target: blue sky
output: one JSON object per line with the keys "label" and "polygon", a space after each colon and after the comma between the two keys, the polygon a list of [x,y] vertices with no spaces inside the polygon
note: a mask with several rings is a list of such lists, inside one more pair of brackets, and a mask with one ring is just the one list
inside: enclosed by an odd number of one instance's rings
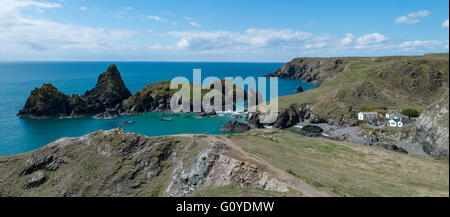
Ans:
{"label": "blue sky", "polygon": [[0,61],[17,60],[69,60],[176,61],[236,61],[283,62],[299,56],[367,56],[392,55],[414,55],[432,52],[449,52],[449,30],[448,26],[449,2],[445,0],[421,1],[416,0],[364,1],[345,0],[341,1],[314,1],[222,0],[161,1],[127,0],[117,1],[95,0],[0,0]]}

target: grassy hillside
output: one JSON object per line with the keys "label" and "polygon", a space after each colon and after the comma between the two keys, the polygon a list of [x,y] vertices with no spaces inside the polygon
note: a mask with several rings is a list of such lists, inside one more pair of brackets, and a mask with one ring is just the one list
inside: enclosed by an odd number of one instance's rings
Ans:
{"label": "grassy hillside", "polygon": [[246,151],[266,161],[272,165],[285,171],[293,176],[298,177],[319,189],[343,196],[449,196],[449,164],[448,159],[434,159],[422,158],[391,151],[376,147],[364,146],[356,144],[317,138],[305,137],[286,131],[253,130],[243,134],[230,135],[229,138]]}
{"label": "grassy hillside", "polygon": [[278,97],[280,110],[285,108],[294,103],[301,104],[305,103],[315,105],[313,112],[322,116],[332,119],[348,118],[354,116],[356,111],[363,107],[385,107],[395,109],[399,109],[408,107],[422,109],[428,105],[440,99],[444,93],[448,92],[449,88],[449,54],[430,54],[422,56],[410,56],[362,58],[358,61],[352,60],[349,64],[347,69],[335,74],[332,79],[326,82],[318,88],[301,93],[285,96]]}
{"label": "grassy hillside", "polygon": [[[292,132],[273,130],[253,130],[245,133],[225,136],[201,135],[189,135],[154,137],[148,137],[133,133],[127,133],[119,129],[99,131],[77,138],[63,138],[35,151],[12,156],[0,157],[0,197],[13,196],[239,196],[386,196],[449,196],[449,159],[420,158],[379,148],[317,138],[304,137]],[[275,190],[284,185],[287,190]]]}

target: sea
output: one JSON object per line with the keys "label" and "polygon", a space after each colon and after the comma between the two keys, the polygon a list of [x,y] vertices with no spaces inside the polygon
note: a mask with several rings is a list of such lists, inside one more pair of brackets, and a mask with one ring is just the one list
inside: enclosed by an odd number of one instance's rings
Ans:
{"label": "sea", "polygon": [[[159,81],[171,80],[176,77],[181,76],[193,81],[193,69],[201,69],[203,79],[210,76],[214,76],[221,79],[227,77],[262,77],[284,65],[284,63],[235,63],[213,62],[0,62],[0,156],[22,153],[37,149],[51,142],[63,137],[77,137],[101,129],[105,130],[120,127],[126,131],[139,133],[149,136],[155,136],[192,133],[217,134],[225,134],[218,129],[233,118],[233,112],[225,112],[213,117],[198,118],[195,113],[173,113],[167,112],[159,113],[153,112],[130,116],[124,116],[114,119],[95,119],[91,117],[79,118],[58,118],[43,120],[35,120],[17,117],[18,110],[22,109],[30,93],[34,88],[39,87],[44,83],[51,83],[61,91],[69,95],[76,94],[83,94],[94,87],[100,74],[104,72],[110,64],[116,64],[128,89],[134,93],[151,83]],[[299,80],[278,79],[278,95],[285,95],[294,94],[297,87],[302,86],[304,90],[315,88],[315,86]],[[271,82],[267,78],[267,86]],[[267,99],[271,99],[268,94]]]}

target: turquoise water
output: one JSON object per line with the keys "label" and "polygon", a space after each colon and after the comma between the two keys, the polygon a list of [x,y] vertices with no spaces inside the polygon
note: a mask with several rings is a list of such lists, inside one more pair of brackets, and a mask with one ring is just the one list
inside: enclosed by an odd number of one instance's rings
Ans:
{"label": "turquoise water", "polygon": [[[16,113],[23,107],[31,90],[49,82],[53,84],[60,90],[67,94],[82,94],[95,86],[99,74],[105,71],[112,62],[2,62],[0,68],[0,156],[21,153],[39,148],[59,138],[80,136],[99,129],[111,129],[119,126],[130,132],[138,132],[149,136],[153,136],[188,133],[224,134],[218,130],[223,124],[232,119],[231,114],[221,114],[216,117],[198,118],[193,114],[151,113],[133,116],[123,116],[117,119],[101,120],[90,118],[38,120],[25,119],[17,117]],[[117,66],[128,89],[133,93],[153,82],[166,80],[170,80],[177,76],[183,76],[192,81],[192,68],[202,68],[202,77],[215,76],[219,78],[240,76],[244,78],[251,76],[263,76],[282,66],[284,63],[218,63],[170,62],[114,62]],[[299,80],[289,80],[279,79],[278,88],[279,95],[286,95],[295,93],[295,89],[300,85],[306,90],[315,87]],[[170,117],[172,121],[163,121],[161,117]],[[119,125],[124,121],[133,121],[128,125]]]}

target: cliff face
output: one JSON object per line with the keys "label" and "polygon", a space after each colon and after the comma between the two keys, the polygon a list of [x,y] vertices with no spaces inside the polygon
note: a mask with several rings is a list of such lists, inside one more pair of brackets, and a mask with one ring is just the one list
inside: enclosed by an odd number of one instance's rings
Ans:
{"label": "cliff face", "polygon": [[0,173],[2,174],[0,184],[0,197],[9,196],[185,196],[195,191],[228,185],[243,186],[276,192],[288,192],[287,186],[271,173],[257,163],[253,163],[233,157],[246,154],[236,149],[230,144],[218,141],[212,136],[182,136],[148,137],[135,133],[127,133],[120,129],[114,129],[105,131],[98,131],[76,138],[62,138],[39,149],[28,153],[6,157],[0,157]]}
{"label": "cliff face", "polygon": [[439,157],[449,157],[449,100],[448,95],[441,100],[437,103],[430,106],[425,110],[417,120],[415,128],[412,131],[412,140],[417,142],[422,145],[424,151],[432,156]]}
{"label": "cliff face", "polygon": [[291,61],[287,63],[282,67],[278,69],[274,72],[267,75],[267,77],[275,77],[291,79],[300,79],[313,84],[319,86],[335,77],[337,73],[349,70],[349,64],[358,60],[362,60],[365,58],[296,58]]}
{"label": "cliff face", "polygon": [[88,91],[82,96],[75,94],[71,97],[57,90],[57,88],[50,84],[44,84],[41,88],[37,88],[32,91],[24,107],[17,115],[21,117],[34,118],[42,119],[43,118],[66,117],[79,117],[95,115],[107,111],[120,109],[120,103],[125,99],[126,99],[132,95],[125,86],[120,74],[115,65],[109,66],[107,71],[100,75],[97,84],[92,90]]}

